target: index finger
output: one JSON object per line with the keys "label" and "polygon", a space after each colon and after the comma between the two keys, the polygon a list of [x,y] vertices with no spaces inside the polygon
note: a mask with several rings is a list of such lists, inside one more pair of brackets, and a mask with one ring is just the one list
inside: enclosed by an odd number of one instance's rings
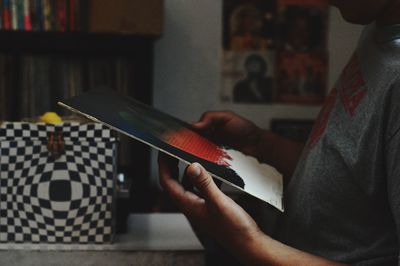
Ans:
{"label": "index finger", "polygon": [[202,115],[198,122],[193,125],[195,127],[199,129],[206,129],[212,127],[213,125],[225,123],[231,119],[232,113],[227,111],[210,111],[202,114]]}

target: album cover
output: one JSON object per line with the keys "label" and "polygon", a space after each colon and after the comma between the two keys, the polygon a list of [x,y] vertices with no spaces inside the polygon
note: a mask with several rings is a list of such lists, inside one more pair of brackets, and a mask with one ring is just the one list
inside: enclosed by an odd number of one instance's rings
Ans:
{"label": "album cover", "polygon": [[225,51],[223,57],[222,71],[221,100],[224,102],[228,102],[244,104],[271,104],[273,101],[274,81],[273,83],[274,63],[273,53],[269,52],[235,52]]}
{"label": "album cover", "polygon": [[187,163],[200,162],[213,177],[250,194],[262,200],[283,211],[283,188],[282,175],[274,168],[268,165],[260,163],[253,157],[247,156],[240,152],[214,142],[185,122],[137,101],[131,98],[125,97],[113,92],[97,90],[58,103],[63,107],[82,115],[96,122],[102,123],[118,131]]}
{"label": "album cover", "polygon": [[308,52],[325,51],[328,31],[327,25],[328,23],[328,5],[322,1],[316,0],[280,0],[278,10],[278,40],[278,49],[287,51],[300,52]]}
{"label": "album cover", "polygon": [[274,46],[274,41],[277,0],[271,0],[267,1],[263,0],[224,0],[223,5],[223,21],[224,43],[224,49],[227,50],[237,51],[266,50]]}
{"label": "album cover", "polygon": [[276,70],[276,92],[277,102],[285,103],[304,104],[321,104],[323,101],[326,93],[327,81],[327,55],[323,53],[305,53],[281,52],[278,56],[278,60]]}

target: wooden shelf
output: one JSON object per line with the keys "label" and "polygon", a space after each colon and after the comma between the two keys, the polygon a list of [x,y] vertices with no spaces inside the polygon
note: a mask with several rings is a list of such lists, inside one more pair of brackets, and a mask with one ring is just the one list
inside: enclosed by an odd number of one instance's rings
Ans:
{"label": "wooden shelf", "polygon": [[75,32],[35,32],[13,31],[0,31],[0,52],[33,53],[66,53],[86,55],[133,55],[142,54],[147,50],[153,48],[153,42],[158,38],[154,36],[108,33],[97,33]]}

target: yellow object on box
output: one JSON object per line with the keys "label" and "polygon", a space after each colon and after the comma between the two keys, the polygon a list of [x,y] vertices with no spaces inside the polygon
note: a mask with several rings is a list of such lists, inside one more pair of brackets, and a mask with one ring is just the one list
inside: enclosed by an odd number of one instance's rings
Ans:
{"label": "yellow object on box", "polygon": [[39,118],[39,122],[41,122],[51,124],[58,124],[62,123],[62,119],[61,118],[57,113],[53,112],[46,112]]}

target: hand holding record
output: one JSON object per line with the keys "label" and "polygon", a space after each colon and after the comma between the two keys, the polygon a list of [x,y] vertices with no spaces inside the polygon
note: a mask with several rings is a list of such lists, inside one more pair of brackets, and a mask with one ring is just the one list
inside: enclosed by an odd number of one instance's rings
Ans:
{"label": "hand holding record", "polygon": [[262,134],[262,130],[250,121],[230,111],[217,111],[215,112],[207,112],[203,114],[198,122],[192,125],[197,129],[218,142],[236,149],[248,155],[258,158],[259,154],[257,147],[260,136]]}
{"label": "hand holding record", "polygon": [[[253,156],[257,156],[257,143],[260,129],[252,123],[229,112],[206,113],[198,124],[193,126],[181,120],[128,97],[123,96],[113,92],[102,90],[97,90],[66,100],[59,104],[94,121],[102,123],[116,130],[165,153],[187,164],[198,162],[215,178],[267,202],[283,212],[283,188],[282,175],[274,168],[266,164],[261,163]],[[201,132],[205,130],[208,135],[213,136],[213,141]],[[222,145],[219,141],[233,146]]]}
{"label": "hand holding record", "polygon": [[159,167],[160,183],[174,202],[187,217],[194,227],[202,232],[213,236],[219,243],[235,252],[235,248],[241,247],[244,242],[252,242],[252,239],[262,234],[254,220],[238,205],[230,198],[220,191],[207,171],[199,163],[194,163],[188,166],[186,173],[187,177],[193,185],[198,191],[198,195],[186,190],[176,180],[177,166],[177,161],[171,160],[170,156],[160,153],[158,159]]}

